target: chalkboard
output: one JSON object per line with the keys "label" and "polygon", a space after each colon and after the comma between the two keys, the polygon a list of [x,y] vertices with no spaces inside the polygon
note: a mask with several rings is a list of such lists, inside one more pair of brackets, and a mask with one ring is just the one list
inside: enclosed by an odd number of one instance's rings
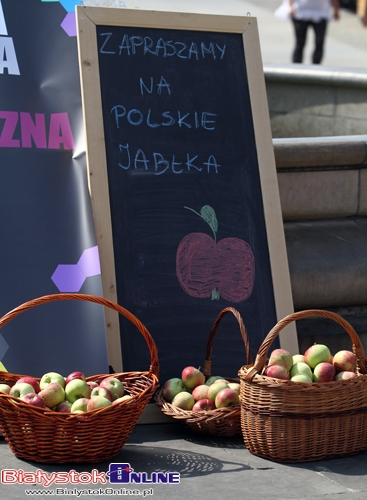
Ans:
{"label": "chalkboard", "polygon": [[[267,333],[279,319],[292,312],[293,308],[276,173],[256,19],[251,17],[214,16],[106,8],[77,7],[79,60],[81,76],[89,178],[101,264],[103,293],[135,314],[145,324],[157,344],[161,371],[160,382],[179,375],[186,365],[201,366],[212,325],[223,307],[233,306],[241,313],[249,335],[253,357]],[[246,360],[237,322],[227,315],[216,334],[212,358],[213,373],[233,377]],[[145,370],[149,362],[147,350],[128,325],[116,326],[115,318],[108,318],[110,353],[122,352],[123,371]],[[274,344],[298,352],[295,329],[292,324]]]}

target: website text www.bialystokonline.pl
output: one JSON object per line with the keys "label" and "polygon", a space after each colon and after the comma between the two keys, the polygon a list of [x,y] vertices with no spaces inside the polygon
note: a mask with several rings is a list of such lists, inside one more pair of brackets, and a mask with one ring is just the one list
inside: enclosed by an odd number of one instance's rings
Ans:
{"label": "website text www.bialystokonline.pl", "polygon": [[138,496],[145,497],[154,495],[153,488],[140,490],[139,489],[119,488],[113,488],[108,487],[104,488],[90,488],[86,489],[68,488],[61,488],[38,490],[28,489],[24,490],[26,495],[35,496],[73,496],[78,498],[82,496],[88,496],[92,495],[99,496]]}

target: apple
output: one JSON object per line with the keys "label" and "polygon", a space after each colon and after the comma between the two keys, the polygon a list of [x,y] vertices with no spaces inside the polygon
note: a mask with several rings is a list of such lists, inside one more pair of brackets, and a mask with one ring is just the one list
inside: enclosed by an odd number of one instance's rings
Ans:
{"label": "apple", "polygon": [[171,378],[165,382],[162,388],[162,393],[164,398],[167,402],[171,402],[178,393],[188,391],[183,383],[182,379],[178,378]]}
{"label": "apple", "polygon": [[199,385],[205,384],[205,377],[203,373],[198,369],[192,366],[188,366],[183,369],[181,376],[183,383],[187,389],[191,391],[196,387]]}
{"label": "apple", "polygon": [[172,406],[180,408],[184,410],[192,410],[193,407],[195,403],[195,401],[192,395],[188,392],[180,392],[173,398],[172,402]]}
{"label": "apple", "polygon": [[332,363],[326,362],[322,362],[318,364],[314,367],[313,374],[313,381],[316,382],[330,382],[334,380],[335,374],[336,373],[335,368]]}
{"label": "apple", "polygon": [[223,377],[219,376],[211,376],[205,383],[206,385],[210,385],[217,380],[224,380]]}
{"label": "apple", "polygon": [[199,412],[214,410],[216,408],[215,403],[211,400],[207,398],[203,398],[195,402],[194,407],[193,405],[192,411]]}
{"label": "apple", "polygon": [[116,399],[123,396],[124,394],[124,386],[122,382],[117,378],[113,376],[110,376],[105,378],[101,381],[99,385],[100,387],[108,389],[112,395],[112,399]]}
{"label": "apple", "polygon": [[70,403],[74,403],[77,399],[82,398],[90,398],[91,393],[91,389],[87,382],[81,379],[76,379],[71,380],[65,387],[65,394],[66,398]]}
{"label": "apple", "polygon": [[8,384],[2,383],[0,385],[0,392],[4,392],[3,393],[9,394],[11,388]]}
{"label": "apple", "polygon": [[76,379],[80,379],[85,381],[85,375],[82,373],[84,372],[76,371],[71,373],[66,377],[65,381],[65,385],[67,385],[71,380]]}
{"label": "apple", "polygon": [[112,401],[113,406],[114,405],[116,404],[124,401],[129,402],[129,400],[132,400],[132,396],[125,394],[125,395],[119,398]]}
{"label": "apple", "polygon": [[348,380],[353,378],[358,377],[357,373],[353,371],[340,371],[342,372],[338,372],[335,376],[335,380]]}
{"label": "apple", "polygon": [[235,390],[228,387],[227,387],[218,392],[215,399],[215,404],[216,408],[222,408],[235,405],[239,403],[239,395]]}
{"label": "apple", "polygon": [[317,364],[324,362],[328,362],[329,364],[330,358],[330,351],[328,347],[322,344],[314,344],[306,350],[304,356],[304,360],[313,370]]}
{"label": "apple", "polygon": [[101,386],[97,386],[91,390],[90,396],[102,396],[110,400],[112,402],[114,398],[115,399],[110,390],[106,388]]}
{"label": "apple", "polygon": [[234,382],[228,382],[228,387],[236,391],[238,395],[239,393],[240,395],[240,383]]}
{"label": "apple", "polygon": [[290,380],[294,382],[301,382],[312,383],[312,373],[311,375],[311,379],[308,375],[304,373],[298,373],[293,376],[292,375]]}
{"label": "apple", "polygon": [[70,413],[71,407],[72,405],[69,401],[65,400],[56,405],[54,409],[56,412],[65,413]]}
{"label": "apple", "polygon": [[344,371],[356,372],[357,364],[357,358],[356,354],[351,351],[345,350],[341,350],[336,353],[333,358],[333,364],[337,373]]}
{"label": "apple", "polygon": [[85,412],[86,410],[87,412],[88,404],[90,400],[89,398],[80,398],[73,402],[70,409],[70,413],[74,413],[76,411],[81,410]]}
{"label": "apple", "polygon": [[19,378],[17,382],[16,383],[24,382],[30,384],[34,388],[34,392],[39,394],[40,388],[39,382],[33,377],[29,376],[24,376],[20,378]]}
{"label": "apple", "polygon": [[89,399],[87,407],[87,411],[93,410],[105,407],[112,405],[112,402],[106,398],[102,396],[94,396]]}
{"label": "apple", "polygon": [[21,383],[17,383],[12,387],[11,388],[9,392],[10,395],[18,398],[22,398],[25,395],[30,393],[34,393],[34,389],[32,385],[29,384],[24,382],[19,382]]}
{"label": "apple", "polygon": [[207,394],[207,398],[215,402],[216,397],[219,392],[223,389],[228,388],[228,384],[225,382],[218,380],[209,386],[209,389]]}
{"label": "apple", "polygon": [[87,381],[87,383],[90,387],[92,389],[99,386],[99,384],[97,382],[93,381]]}
{"label": "apple", "polygon": [[51,382],[44,387],[39,393],[39,394],[44,400],[46,406],[50,408],[54,407],[60,403],[65,400],[65,392],[63,387],[59,383],[55,382]]}
{"label": "apple", "polygon": [[43,408],[46,406],[44,400],[39,394],[33,393],[28,393],[21,397],[20,399],[26,403],[31,404],[31,405]]}
{"label": "apple", "polygon": [[287,369],[284,365],[280,365],[276,364],[274,365],[269,365],[265,368],[264,373],[265,376],[278,379],[286,380],[290,380],[290,375],[287,370]]}
{"label": "apple", "polygon": [[63,376],[56,372],[51,372],[44,374],[41,378],[39,385],[41,390],[45,388],[48,384],[53,383],[58,383],[63,389],[65,386],[65,380]]}
{"label": "apple", "polygon": [[293,361],[293,365],[299,362],[305,362],[304,359],[304,355],[300,354],[297,354],[292,356]]}
{"label": "apple", "polygon": [[287,350],[279,348],[272,351],[269,358],[268,364],[271,365],[282,365],[286,368],[287,372],[289,372],[293,364],[293,358],[291,354]]}
{"label": "apple", "polygon": [[209,390],[209,386],[205,384],[201,384],[193,389],[192,394],[193,398],[194,396],[195,401],[200,401],[198,400],[203,399],[207,398],[208,390]]}
{"label": "apple", "polygon": [[307,363],[303,362],[298,362],[293,365],[291,369],[290,374],[291,378],[299,374],[306,374],[310,379],[312,382],[312,371],[310,367]]}

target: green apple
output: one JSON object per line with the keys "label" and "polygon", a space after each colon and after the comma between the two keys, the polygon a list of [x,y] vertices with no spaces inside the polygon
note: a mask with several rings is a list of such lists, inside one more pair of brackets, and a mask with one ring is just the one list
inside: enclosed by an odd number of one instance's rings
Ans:
{"label": "green apple", "polygon": [[312,371],[310,367],[307,363],[303,362],[298,362],[293,365],[290,372],[291,378],[299,374],[306,374],[312,381]]}
{"label": "green apple", "polygon": [[53,383],[58,383],[63,389],[65,386],[65,378],[60,374],[56,372],[48,372],[42,376],[39,384],[41,390],[45,388],[48,384]]}
{"label": "green apple", "polygon": [[195,403],[195,400],[191,393],[183,391],[177,394],[172,401],[172,406],[180,408],[184,410],[192,410],[193,407]]}
{"label": "green apple", "polygon": [[306,350],[304,355],[305,361],[313,370],[319,363],[325,362],[329,363],[330,359],[330,351],[328,347],[322,344],[314,344]]}
{"label": "green apple", "polygon": [[11,388],[9,392],[10,395],[15,397],[20,398],[26,395],[27,394],[33,393],[35,392],[33,386],[29,384],[24,382],[19,382],[21,383],[17,383],[12,387]]}
{"label": "green apple", "polygon": [[75,379],[71,380],[65,387],[65,397],[69,402],[74,403],[77,399],[84,398],[90,398],[91,393],[91,389],[87,382],[81,379]]}
{"label": "green apple", "polygon": [[45,404],[48,408],[53,408],[60,403],[65,400],[65,393],[64,389],[58,382],[53,382],[46,385],[45,388],[40,391],[39,394],[44,400]]}
{"label": "green apple", "polygon": [[223,377],[219,376],[211,376],[205,383],[210,386],[211,384],[217,380],[224,380]]}
{"label": "green apple", "polygon": [[112,403],[113,405],[121,402],[126,401],[128,403],[132,400],[132,396],[126,394],[126,395],[123,396],[119,398],[112,401]]}
{"label": "green apple", "polygon": [[311,378],[307,375],[304,373],[300,373],[293,376],[292,376],[290,380],[294,382],[312,383],[312,378]]}
{"label": "green apple", "polygon": [[92,396],[89,401],[88,404],[87,409],[88,411],[97,409],[105,407],[112,405],[112,402],[106,398],[102,396]]}
{"label": "green apple", "polygon": [[222,389],[227,388],[228,388],[228,383],[224,382],[225,381],[218,380],[210,385],[209,388],[207,396],[207,398],[215,402],[216,397],[217,395]]}
{"label": "green apple", "polygon": [[75,413],[73,412],[81,410],[83,411],[87,411],[89,400],[89,398],[79,398],[72,404],[70,409],[70,413]]}
{"label": "green apple", "polygon": [[108,390],[109,390],[112,395],[112,399],[117,399],[123,396],[124,394],[124,386],[122,382],[117,378],[113,376],[110,376],[105,378],[100,382],[99,386]]}
{"label": "green apple", "polygon": [[9,394],[11,388],[8,384],[2,383],[0,385],[0,392],[4,392],[3,393]]}

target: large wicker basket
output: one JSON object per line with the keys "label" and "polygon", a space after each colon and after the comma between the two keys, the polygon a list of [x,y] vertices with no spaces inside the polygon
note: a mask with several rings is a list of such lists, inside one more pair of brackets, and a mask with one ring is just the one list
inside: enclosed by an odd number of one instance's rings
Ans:
{"label": "large wicker basket", "polygon": [[[241,433],[240,410],[240,404],[236,405],[204,412],[197,412],[184,410],[173,406],[164,399],[162,389],[156,393],[156,403],[163,413],[186,424],[191,430],[197,433],[202,433],[228,437]],[[220,323],[226,314],[232,313],[236,319],[239,325],[241,335],[245,346],[246,358],[247,362],[251,363],[251,357],[250,346],[246,330],[244,326],[243,321],[238,311],[231,307],[227,307],[220,312],[212,327],[207,344],[203,370],[202,370],[207,381],[212,374],[211,367],[211,357],[214,338]],[[226,378],[226,380],[239,382],[239,378]]]}
{"label": "large wicker basket", "polygon": [[[242,432],[245,444],[252,454],[278,462],[304,462],[351,455],[364,450],[367,446],[367,363],[365,353],[359,337],[351,325],[339,315],[328,311],[315,309],[303,311],[288,315],[269,332],[259,349],[254,365],[242,367],[239,371],[241,382],[240,396]],[[311,316],[318,316],[328,318],[340,324],[348,333],[352,342],[352,348],[358,359],[357,369],[358,377],[348,380],[334,381],[326,383],[301,383],[270,378],[261,374],[267,360],[269,348],[282,329],[291,322]]]}
{"label": "large wicker basket", "polygon": [[[123,382],[126,392],[132,396],[131,400],[81,414],[70,414],[44,410],[23,402],[19,399],[0,392],[0,429],[14,454],[19,458],[44,463],[95,462],[109,460],[119,452],[132,431],[136,423],[157,388],[159,368],[157,351],[154,341],[146,328],[135,316],[119,305],[106,299],[92,295],[61,293],[37,298],[21,305],[4,315],[0,320],[0,328],[22,313],[34,307],[54,301],[65,300],[77,300],[93,302],[107,307],[116,311],[135,325],[146,341],[149,349],[151,360],[149,371],[143,372],[133,372],[117,373],[113,375]],[[23,375],[0,372],[0,382],[12,386]],[[98,381],[107,376],[106,373],[88,377],[86,381],[93,380]]]}

